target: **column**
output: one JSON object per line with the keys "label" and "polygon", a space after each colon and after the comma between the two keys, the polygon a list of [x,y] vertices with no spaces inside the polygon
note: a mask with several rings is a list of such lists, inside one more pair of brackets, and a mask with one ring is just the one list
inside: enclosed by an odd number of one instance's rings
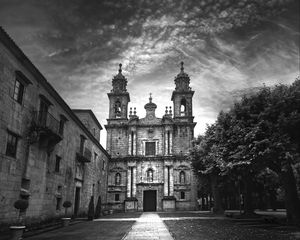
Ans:
{"label": "column", "polygon": [[168,196],[170,196],[170,168],[168,165],[167,169],[168,177],[167,176],[168,182]]}
{"label": "column", "polygon": [[164,143],[165,149],[164,148],[165,151],[165,155],[168,155],[168,133],[166,130],[164,135],[165,139],[165,145]]}
{"label": "column", "polygon": [[128,155],[131,155],[131,145],[132,147],[131,140],[132,142],[131,132],[127,135],[129,135],[128,138]]}
{"label": "column", "polygon": [[170,166],[170,181],[169,179],[170,183],[170,196],[173,196],[174,194],[174,178],[173,173],[174,175],[173,167]]}
{"label": "column", "polygon": [[136,132],[133,132],[133,155],[134,155],[138,154],[136,152],[136,145],[137,147],[136,138]]}
{"label": "column", "polygon": [[164,168],[164,196],[168,196],[168,169],[166,165]]}
{"label": "column", "polygon": [[128,167],[127,174],[127,197],[131,197],[131,171],[130,167]]}
{"label": "column", "polygon": [[136,174],[137,170],[136,167],[133,167],[133,187],[132,192],[133,190],[132,196],[135,197],[136,197],[136,176],[137,178]]}
{"label": "column", "polygon": [[172,148],[173,144],[172,131],[170,131],[170,143],[169,141],[170,147],[169,145],[170,151],[170,155],[172,155]]}

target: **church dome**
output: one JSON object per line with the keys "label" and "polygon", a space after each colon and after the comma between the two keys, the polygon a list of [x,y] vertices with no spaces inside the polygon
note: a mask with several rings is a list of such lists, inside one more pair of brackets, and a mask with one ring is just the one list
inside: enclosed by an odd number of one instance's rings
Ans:
{"label": "church dome", "polygon": [[145,104],[144,108],[147,110],[153,111],[154,110],[158,107],[157,106],[156,104],[152,102],[152,97],[150,92],[149,102],[146,104]]}

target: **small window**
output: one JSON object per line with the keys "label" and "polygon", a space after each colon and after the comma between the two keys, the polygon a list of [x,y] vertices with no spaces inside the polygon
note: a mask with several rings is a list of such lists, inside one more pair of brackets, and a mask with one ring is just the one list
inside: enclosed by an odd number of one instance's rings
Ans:
{"label": "small window", "polygon": [[115,194],[115,201],[120,201],[120,194]]}
{"label": "small window", "polygon": [[155,155],[155,142],[146,142],[145,145],[145,155],[148,156]]}
{"label": "small window", "polygon": [[95,151],[94,153],[94,160],[96,163],[98,156],[98,155]]}
{"label": "small window", "polygon": [[131,135],[131,155],[133,155],[134,151],[133,147],[134,149],[134,133],[132,130]]}
{"label": "small window", "polygon": [[183,171],[181,171],[179,175],[180,180],[179,178],[180,184],[184,184],[186,180],[185,177],[185,172]]}
{"label": "small window", "polygon": [[59,173],[60,169],[61,156],[60,158],[60,156],[56,156],[55,165],[55,172]]}
{"label": "small window", "polygon": [[14,93],[13,97],[18,103],[22,104],[23,99],[24,89],[25,88],[23,82],[22,84],[18,78],[16,78],[15,82]]}
{"label": "small window", "polygon": [[17,147],[18,139],[17,135],[11,132],[8,132],[7,140],[6,153],[7,156],[13,157],[15,158],[16,157]]}
{"label": "small window", "polygon": [[168,131],[167,134],[167,152],[169,156],[170,153],[170,131]]}
{"label": "small window", "polygon": [[153,171],[154,170],[150,169],[148,170],[147,171],[147,181],[149,182],[153,182]]}
{"label": "small window", "polygon": [[121,174],[120,173],[116,173],[115,178],[115,185],[120,185],[121,183]]}
{"label": "small window", "polygon": [[61,114],[60,116],[59,129],[59,133],[62,137],[63,136],[65,123],[69,120],[65,117],[65,116]]}
{"label": "small window", "polygon": [[185,199],[185,192],[181,191],[183,192],[180,192],[180,199]]}

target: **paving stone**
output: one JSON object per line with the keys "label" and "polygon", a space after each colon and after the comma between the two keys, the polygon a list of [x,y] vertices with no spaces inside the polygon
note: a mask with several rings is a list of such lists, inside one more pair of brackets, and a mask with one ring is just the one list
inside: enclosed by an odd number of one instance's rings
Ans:
{"label": "paving stone", "polygon": [[131,230],[124,239],[125,240],[141,240],[145,239],[150,240],[173,240],[172,236],[171,235],[160,217],[155,213],[143,213],[140,218],[138,218],[136,222],[133,226]]}

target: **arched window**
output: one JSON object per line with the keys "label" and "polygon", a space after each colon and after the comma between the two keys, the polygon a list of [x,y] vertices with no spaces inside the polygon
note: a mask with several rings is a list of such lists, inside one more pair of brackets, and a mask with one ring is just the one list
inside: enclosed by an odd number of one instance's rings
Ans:
{"label": "arched window", "polygon": [[115,178],[115,185],[120,185],[121,183],[121,174],[120,173],[116,173]]}
{"label": "arched window", "polygon": [[180,106],[180,116],[186,116],[186,101],[184,97],[181,101]]}
{"label": "arched window", "polygon": [[168,131],[167,134],[167,153],[169,156],[170,152],[170,131]]}
{"label": "arched window", "polygon": [[119,100],[118,99],[115,103],[115,108],[114,106],[115,110],[116,116],[120,116],[121,114],[121,104]]}
{"label": "arched window", "polygon": [[134,148],[133,150],[134,146],[134,133],[132,130],[131,135],[131,155],[135,155],[133,154],[134,152]]}
{"label": "arched window", "polygon": [[148,169],[147,172],[147,181],[149,182],[153,182],[153,170],[152,169]]}
{"label": "arched window", "polygon": [[179,180],[180,184],[184,184],[186,180],[185,173],[184,171],[181,171],[179,175]]}

